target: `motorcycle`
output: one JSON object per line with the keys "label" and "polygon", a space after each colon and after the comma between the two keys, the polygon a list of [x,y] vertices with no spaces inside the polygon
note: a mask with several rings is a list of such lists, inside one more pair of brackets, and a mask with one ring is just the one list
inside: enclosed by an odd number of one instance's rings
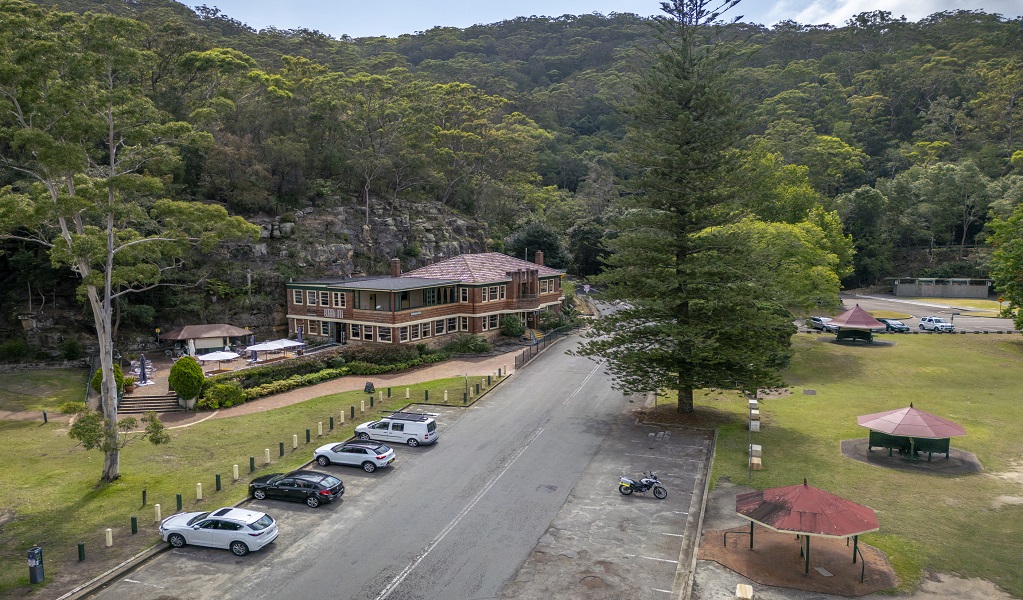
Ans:
{"label": "motorcycle", "polygon": [[666,489],[662,487],[658,478],[653,472],[648,473],[644,472],[644,477],[638,481],[632,479],[621,475],[618,489],[622,495],[629,495],[635,492],[644,493],[652,489],[654,496],[659,499],[664,499],[667,495]]}

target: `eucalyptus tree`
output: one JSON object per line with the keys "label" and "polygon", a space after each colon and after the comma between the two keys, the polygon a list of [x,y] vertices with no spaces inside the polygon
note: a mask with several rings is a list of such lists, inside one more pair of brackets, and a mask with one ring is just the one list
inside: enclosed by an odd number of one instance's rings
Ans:
{"label": "eucalyptus tree", "polygon": [[12,184],[0,189],[0,237],[42,244],[54,265],[69,268],[81,278],[78,295],[90,306],[97,336],[102,381],[100,397],[105,439],[100,445],[105,455],[102,479],[107,482],[120,477],[120,436],[117,414],[118,387],[114,374],[112,316],[116,299],[161,285],[166,271],[183,267],[192,246],[209,253],[221,240],[249,238],[258,235],[258,228],[216,206],[170,199],[164,195],[164,185],[177,164],[177,146],[209,142],[186,123],[172,121],[143,94],[139,74],[151,71],[151,54],[144,50],[145,25],[107,15],[73,15],[45,11],[17,0],[3,0],[0,9],[0,163],[14,175]]}

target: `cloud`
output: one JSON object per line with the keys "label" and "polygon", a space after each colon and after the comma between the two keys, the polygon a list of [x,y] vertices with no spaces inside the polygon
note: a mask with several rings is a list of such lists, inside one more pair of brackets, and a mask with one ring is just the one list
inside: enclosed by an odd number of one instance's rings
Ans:
{"label": "cloud", "polygon": [[773,2],[752,2],[748,5],[740,4],[739,9],[747,9],[747,20],[772,25],[782,20],[791,20],[805,24],[830,24],[843,27],[847,20],[860,13],[881,10],[891,13],[895,19],[904,16],[911,21],[918,21],[936,12],[963,10],[981,10],[990,14],[1000,14],[1008,19],[1023,15],[1023,8],[1018,0],[887,0],[883,3],[876,0],[813,0],[809,3],[798,0],[780,0]]}

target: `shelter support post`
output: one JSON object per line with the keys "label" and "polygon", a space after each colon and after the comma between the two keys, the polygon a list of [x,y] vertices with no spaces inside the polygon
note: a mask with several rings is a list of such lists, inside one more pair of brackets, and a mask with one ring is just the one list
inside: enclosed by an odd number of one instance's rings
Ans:
{"label": "shelter support post", "polygon": [[853,536],[853,564],[856,564],[857,560],[857,558],[856,554],[858,549],[858,534],[857,536]]}
{"label": "shelter support post", "polygon": [[806,540],[805,565],[805,574],[808,575],[809,573],[810,551],[810,536],[805,536]]}
{"label": "shelter support post", "polygon": [[753,550],[753,539],[754,523],[752,520],[750,523],[750,550]]}

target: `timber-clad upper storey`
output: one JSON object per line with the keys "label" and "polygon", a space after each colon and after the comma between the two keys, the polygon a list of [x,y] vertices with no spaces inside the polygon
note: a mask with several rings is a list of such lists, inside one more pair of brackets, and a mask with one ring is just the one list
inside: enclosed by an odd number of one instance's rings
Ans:
{"label": "timber-clad upper storey", "polygon": [[398,259],[392,259],[391,276],[362,277],[298,281],[287,284],[289,328],[294,334],[301,330],[305,334],[338,342],[409,343],[432,342],[437,338],[455,333],[496,334],[502,317],[514,315],[527,327],[537,327],[539,311],[561,312],[561,282],[564,272],[543,265],[543,253],[538,251],[534,263],[497,253],[469,254],[451,258],[407,273],[401,273]]}

